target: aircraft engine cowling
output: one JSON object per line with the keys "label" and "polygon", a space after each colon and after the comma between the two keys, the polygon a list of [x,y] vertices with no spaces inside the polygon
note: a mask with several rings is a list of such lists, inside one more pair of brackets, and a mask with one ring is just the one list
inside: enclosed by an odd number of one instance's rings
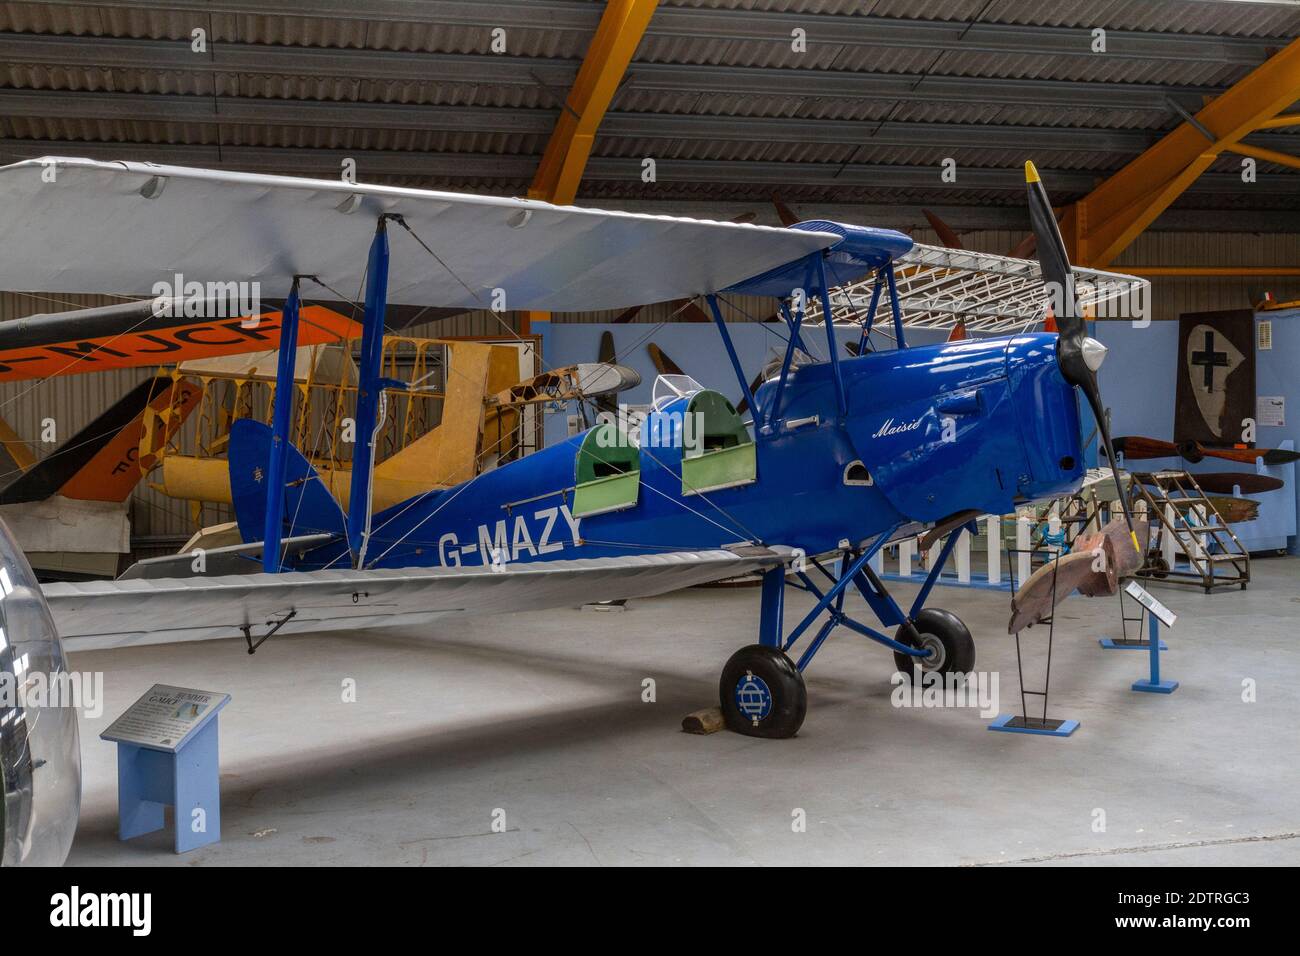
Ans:
{"label": "aircraft engine cowling", "polygon": [[1010,512],[1016,503],[1071,486],[1082,476],[1077,399],[1055,368],[1054,335],[1032,335],[998,339],[977,339],[875,353],[845,363],[850,404],[846,424],[855,447],[881,492],[902,515],[916,521],[936,521],[966,509],[998,514]]}

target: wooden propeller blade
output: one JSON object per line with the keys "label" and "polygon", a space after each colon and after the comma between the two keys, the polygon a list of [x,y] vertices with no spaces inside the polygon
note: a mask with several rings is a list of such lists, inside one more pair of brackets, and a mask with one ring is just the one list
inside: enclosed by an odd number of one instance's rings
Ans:
{"label": "wooden propeller blade", "polygon": [[[1202,490],[1209,493],[1232,495],[1235,487],[1240,487],[1242,494],[1258,494],[1280,489],[1285,483],[1279,478],[1247,472],[1217,472],[1215,473],[1194,473],[1193,477]],[[1147,476],[1147,481],[1154,482],[1154,476]]]}
{"label": "wooden propeller blade", "polygon": [[922,209],[923,214],[938,236],[939,240],[945,247],[955,249],[963,249],[964,247],[956,232],[943,221],[940,217],[928,210]]}
{"label": "wooden propeller blade", "polygon": [[1157,458],[1176,457],[1180,454],[1178,446],[1173,443],[1140,436],[1124,436],[1114,439],[1113,444],[1116,451],[1123,454],[1127,460],[1141,460]]}
{"label": "wooden propeller blade", "polygon": [[790,226],[800,221],[800,217],[774,193],[771,197],[772,202],[779,218],[784,226]]}
{"label": "wooden propeller blade", "polygon": [[685,375],[686,373],[654,343],[652,342],[647,345],[647,351],[653,363],[659,374]]}
{"label": "wooden propeller blade", "polygon": [[969,338],[964,320],[958,320],[957,324],[952,329],[946,341],[949,342],[963,341]]}
{"label": "wooden propeller blade", "polygon": [[1134,460],[1171,457],[1182,457],[1194,463],[1209,457],[1241,463],[1251,464],[1261,460],[1268,465],[1277,465],[1300,461],[1300,452],[1283,449],[1251,448],[1212,448],[1193,441],[1177,444],[1140,436],[1126,436],[1115,440],[1114,444],[1117,451],[1122,451],[1126,458]]}
{"label": "wooden propeller blade", "polygon": [[682,320],[692,322],[700,322],[709,323],[713,322],[712,316],[707,313],[692,301],[686,300],[679,312]]}
{"label": "wooden propeller blade", "polygon": [[606,331],[601,334],[598,355],[598,362],[605,364],[617,364],[617,358],[616,350],[612,333]]}
{"label": "wooden propeller blade", "polygon": [[1030,233],[1008,253],[1008,256],[1014,258],[1029,258],[1036,252],[1037,238],[1034,234]]}
{"label": "wooden propeller blade", "polygon": [[1007,633],[1015,634],[1031,625],[1047,619],[1054,611],[1057,605],[1077,589],[1080,594],[1091,597],[1116,594],[1120,581],[1138,570],[1149,541],[1149,525],[1145,518],[1136,518],[1134,532],[1139,548],[1134,550],[1125,518],[1116,517],[1098,531],[1081,533],[1072,544],[1070,552],[1039,567],[1022,585],[1012,598],[1012,614]]}
{"label": "wooden propeller blade", "polygon": [[1247,448],[1214,448],[1198,445],[1196,450],[1201,456],[1242,463],[1253,463],[1261,459],[1266,465],[1280,465],[1300,461],[1300,452],[1277,449]]}

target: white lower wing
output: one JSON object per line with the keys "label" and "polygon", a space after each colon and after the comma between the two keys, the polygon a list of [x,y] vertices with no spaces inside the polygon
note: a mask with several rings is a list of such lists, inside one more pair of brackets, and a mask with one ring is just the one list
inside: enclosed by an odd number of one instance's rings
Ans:
{"label": "white lower wing", "polygon": [[283,634],[424,624],[451,616],[575,606],[589,602],[649,596],[777,566],[785,557],[777,551],[755,549],[743,555],[721,550],[521,564],[494,571],[489,568],[415,568],[365,571],[335,570],[149,580],[129,580],[49,584],[43,589],[66,649],[72,650],[241,636],[245,627],[255,641],[279,622]]}

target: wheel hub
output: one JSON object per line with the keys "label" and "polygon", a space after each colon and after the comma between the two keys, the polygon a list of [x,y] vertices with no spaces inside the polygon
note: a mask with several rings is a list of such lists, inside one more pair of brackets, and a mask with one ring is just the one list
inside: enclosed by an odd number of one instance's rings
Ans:
{"label": "wheel hub", "polygon": [[918,648],[924,650],[928,650],[929,654],[923,657],[916,658],[925,673],[941,669],[946,661],[946,650],[941,640],[935,635],[923,633],[919,635]]}
{"label": "wheel hub", "polygon": [[761,678],[748,670],[737,683],[734,693],[737,708],[742,716],[756,725],[770,714],[773,706],[773,695],[767,683]]}

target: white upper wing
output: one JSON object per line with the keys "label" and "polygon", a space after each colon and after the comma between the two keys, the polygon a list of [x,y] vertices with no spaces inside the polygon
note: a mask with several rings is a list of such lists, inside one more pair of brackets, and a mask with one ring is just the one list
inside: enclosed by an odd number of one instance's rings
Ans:
{"label": "white upper wing", "polygon": [[355,571],[345,570],[48,584],[42,588],[67,650],[237,637],[248,624],[254,640],[267,632],[269,623],[285,619],[281,634],[426,624],[448,617],[572,606],[598,601],[649,596],[775,566],[783,561],[788,549],[755,549],[743,555],[721,550],[507,565],[503,571],[469,567]]}
{"label": "white upper wing", "polygon": [[834,244],[839,237],[826,233],[557,206],[537,201],[142,163],[47,157],[0,167],[0,206],[4,211],[4,229],[0,231],[0,290],[88,292],[149,296],[178,273],[188,282],[259,281],[263,298],[284,297],[295,274],[313,274],[346,296],[358,296],[378,214],[398,213],[433,250],[441,264],[395,224],[389,227],[392,258],[387,301],[394,304],[480,309],[571,311],[621,308],[714,292]]}

